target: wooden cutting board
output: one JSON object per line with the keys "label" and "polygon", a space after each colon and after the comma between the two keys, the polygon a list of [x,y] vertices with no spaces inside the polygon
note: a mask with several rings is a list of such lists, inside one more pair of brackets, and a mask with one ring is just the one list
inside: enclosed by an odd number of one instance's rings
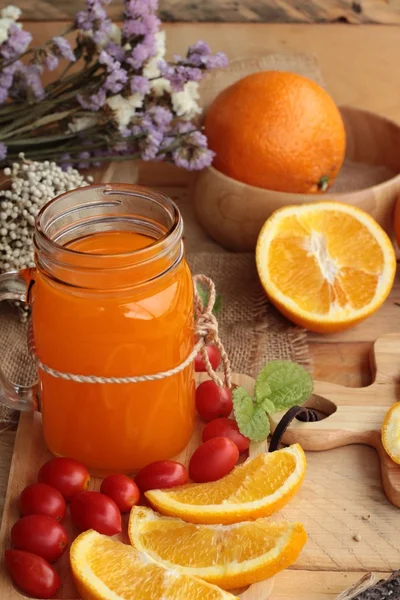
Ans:
{"label": "wooden cutting board", "polygon": [[[0,535],[0,556],[3,556],[5,548],[9,547],[10,530],[12,526],[19,517],[17,502],[21,491],[28,485],[35,482],[40,466],[51,457],[47,449],[43,437],[40,413],[21,413],[14,449]],[[62,586],[58,593],[57,598],[68,600],[76,600],[80,597],[75,588],[71,575],[68,559],[68,550],[54,566],[60,575]],[[239,591],[240,600],[269,600],[274,581],[270,579],[253,585],[244,590]],[[3,567],[0,571],[0,600],[22,600],[27,598],[14,587],[6,571]],[[201,442],[201,432],[202,426],[199,421],[188,447],[175,459],[187,465],[194,450]],[[233,382],[246,388],[252,394],[254,386],[254,380],[249,377],[240,375],[233,375]],[[71,541],[77,534],[67,514],[64,524],[66,527]],[[252,455],[266,450],[265,444],[254,444],[249,451]],[[101,480],[96,478],[91,478],[90,489],[99,490]],[[198,382],[207,379],[207,375],[198,375]]]}
{"label": "wooden cutting board", "polygon": [[[373,384],[363,388],[349,388],[331,383],[315,381],[314,396],[306,405],[316,408],[328,417],[320,421],[304,423],[296,420],[292,423],[283,437],[284,444],[299,442],[306,451],[322,451],[352,444],[365,444],[373,447],[377,450],[380,460],[383,486],[388,499],[396,506],[400,507],[400,466],[393,462],[384,450],[381,440],[381,428],[385,415],[392,404],[400,400],[400,334],[388,334],[376,339],[371,356],[371,366],[373,374]],[[285,412],[274,413],[270,420],[274,431]]]}
{"label": "wooden cutting board", "polygon": [[[305,483],[301,491],[282,512],[273,516],[274,520],[283,518],[303,521],[310,538],[294,568],[306,570],[312,588],[315,568],[324,573],[346,568],[361,571],[371,569],[385,572],[398,567],[400,556],[398,545],[398,515],[395,508],[385,504],[379,489],[371,483],[376,481],[373,456],[368,452],[360,454],[356,448],[335,451],[307,453],[308,468]],[[285,437],[285,443],[300,441],[306,450],[325,450],[355,443],[368,444],[378,449],[386,492],[393,502],[398,502],[400,486],[400,469],[386,455],[380,445],[379,431],[385,414],[390,405],[398,399],[398,386],[400,382],[400,335],[390,334],[382,337],[375,343],[372,364],[375,374],[374,384],[365,388],[347,388],[329,383],[315,382],[315,394],[309,404],[331,415],[318,423],[293,423]],[[24,487],[34,482],[40,466],[50,457],[43,440],[40,414],[25,413],[21,416],[15,444],[0,536],[0,554],[8,545],[11,526],[18,519],[17,498]],[[64,600],[75,600],[79,598],[70,575],[67,554],[56,565],[63,583],[58,597]],[[273,581],[269,580],[252,586],[240,594],[241,600],[266,600],[271,596]],[[5,569],[0,569],[0,599],[21,600],[25,597],[13,588]],[[197,427],[189,447],[177,458],[187,464],[193,449],[200,442],[201,428]],[[293,580],[293,590],[297,589],[299,576],[302,572],[290,570],[278,576],[279,582]],[[247,376],[236,375],[233,380],[253,394],[254,380]],[[266,450],[266,442],[251,445],[251,455]],[[353,534],[362,533],[362,539],[359,544],[353,540]],[[100,481],[93,479],[91,489],[98,489]],[[71,539],[76,533],[67,522]],[[326,582],[320,581],[318,589],[325,590]],[[282,415],[275,415],[273,422],[274,427]],[[345,578],[339,586],[344,589],[348,583]]]}

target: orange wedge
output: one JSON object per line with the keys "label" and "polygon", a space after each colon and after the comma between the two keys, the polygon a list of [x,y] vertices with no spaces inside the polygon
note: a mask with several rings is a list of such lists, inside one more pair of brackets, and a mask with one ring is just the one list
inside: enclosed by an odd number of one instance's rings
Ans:
{"label": "orange wedge", "polygon": [[71,547],[70,554],[70,562],[76,586],[83,600],[235,600],[235,596],[219,588],[204,581],[170,570],[149,560],[132,547],[113,540],[90,529],[76,538]]}
{"label": "orange wedge", "polygon": [[371,216],[354,206],[330,201],[285,207],[273,213],[263,226],[258,239],[256,251],[257,268],[262,284],[270,299],[283,314],[297,324],[313,331],[324,333],[339,331],[357,323],[374,313],[383,303],[392,287],[396,269],[396,260],[393,247],[387,235]]}
{"label": "orange wedge", "polygon": [[400,401],[391,406],[385,417],[382,428],[382,443],[385,450],[395,463],[400,464]]}
{"label": "orange wedge", "polygon": [[155,508],[164,515],[175,516],[192,523],[212,524],[216,523],[227,524],[269,516],[287,503],[299,489],[306,471],[306,460],[304,452],[299,444],[294,445],[272,453],[260,454],[238,466],[229,474],[220,480],[201,484],[189,484],[179,487],[161,490],[152,490],[145,493],[146,497]]}
{"label": "orange wedge", "polygon": [[129,537],[133,546],[157,563],[183,574],[198,577],[226,589],[240,588],[271,577],[295,562],[308,537],[301,523],[272,523],[266,518],[229,525],[196,525],[174,518],[161,516],[147,508],[135,507],[131,511],[129,523]]}

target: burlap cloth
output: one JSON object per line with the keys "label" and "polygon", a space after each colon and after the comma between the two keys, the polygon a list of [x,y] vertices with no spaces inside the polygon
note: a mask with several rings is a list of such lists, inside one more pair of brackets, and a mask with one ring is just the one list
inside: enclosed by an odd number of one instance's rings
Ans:
{"label": "burlap cloth", "polygon": [[293,326],[276,311],[268,301],[259,280],[256,268],[254,254],[212,253],[196,253],[188,255],[188,261],[193,274],[203,273],[213,280],[222,299],[221,311],[217,314],[220,335],[230,359],[232,371],[255,376],[268,361],[274,359],[290,359],[310,367],[310,357],[305,331]]}
{"label": "burlap cloth", "polygon": [[[222,307],[218,317],[221,338],[229,355],[233,371],[255,376],[270,359],[290,359],[307,366],[311,365],[305,332],[291,325],[279,315],[268,302],[258,279],[253,254],[202,253],[188,255],[188,260],[193,274],[202,273],[212,278],[222,299]],[[6,376],[16,383],[28,385],[35,380],[35,367],[29,355],[27,347],[27,325],[20,322],[17,311],[9,304],[5,302],[0,307],[0,365]],[[17,419],[17,414],[0,405],[0,422],[4,427],[14,423]]]}

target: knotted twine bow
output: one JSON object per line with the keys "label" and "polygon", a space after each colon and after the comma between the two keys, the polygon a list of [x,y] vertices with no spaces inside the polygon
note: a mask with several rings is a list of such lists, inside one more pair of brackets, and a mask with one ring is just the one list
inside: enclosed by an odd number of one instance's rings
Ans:
{"label": "knotted twine bow", "polygon": [[[212,312],[216,301],[216,294],[214,282],[204,275],[197,275],[193,277],[194,288],[195,330],[195,338],[198,340],[187,358],[177,366],[169,370],[152,374],[128,377],[106,377],[95,375],[84,375],[62,372],[43,363],[37,356],[31,321],[29,325],[29,348],[38,368],[56,378],[80,383],[103,384],[120,384],[137,383],[160,380],[177,374],[191,364],[200,351],[208,374],[219,387],[231,387],[231,370],[228,356],[219,337],[217,320]],[[211,365],[206,349],[207,345],[214,345],[220,352],[224,376],[224,381],[219,377]],[[208,293],[208,302],[204,305],[197,291],[197,282],[205,287]]]}
{"label": "knotted twine bow", "polygon": [[[232,388],[230,362],[218,332],[218,322],[213,312],[216,300],[216,293],[215,286],[212,280],[204,275],[197,275],[193,277],[194,285],[194,301],[196,321],[195,335],[199,337],[199,341],[195,346],[192,354],[194,358],[199,351],[202,357],[208,374],[213,381],[222,388],[225,384],[225,387]],[[215,372],[211,364],[206,350],[206,346],[214,345],[219,351],[222,363],[224,375],[224,383]],[[208,291],[208,300],[205,306],[197,291],[197,282],[204,286]]]}

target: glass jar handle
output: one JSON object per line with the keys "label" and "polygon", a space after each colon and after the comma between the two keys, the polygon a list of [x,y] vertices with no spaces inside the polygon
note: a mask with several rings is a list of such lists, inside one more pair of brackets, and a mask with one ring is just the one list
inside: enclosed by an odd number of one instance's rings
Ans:
{"label": "glass jar handle", "polygon": [[[36,391],[37,385],[27,386],[19,385],[10,381],[6,376],[0,367],[0,403],[12,409],[20,411],[30,411],[37,410],[37,395]],[[12,300],[27,303],[27,291],[34,269],[26,269],[19,272],[15,271],[5,273],[0,275],[0,301],[7,300]]]}

